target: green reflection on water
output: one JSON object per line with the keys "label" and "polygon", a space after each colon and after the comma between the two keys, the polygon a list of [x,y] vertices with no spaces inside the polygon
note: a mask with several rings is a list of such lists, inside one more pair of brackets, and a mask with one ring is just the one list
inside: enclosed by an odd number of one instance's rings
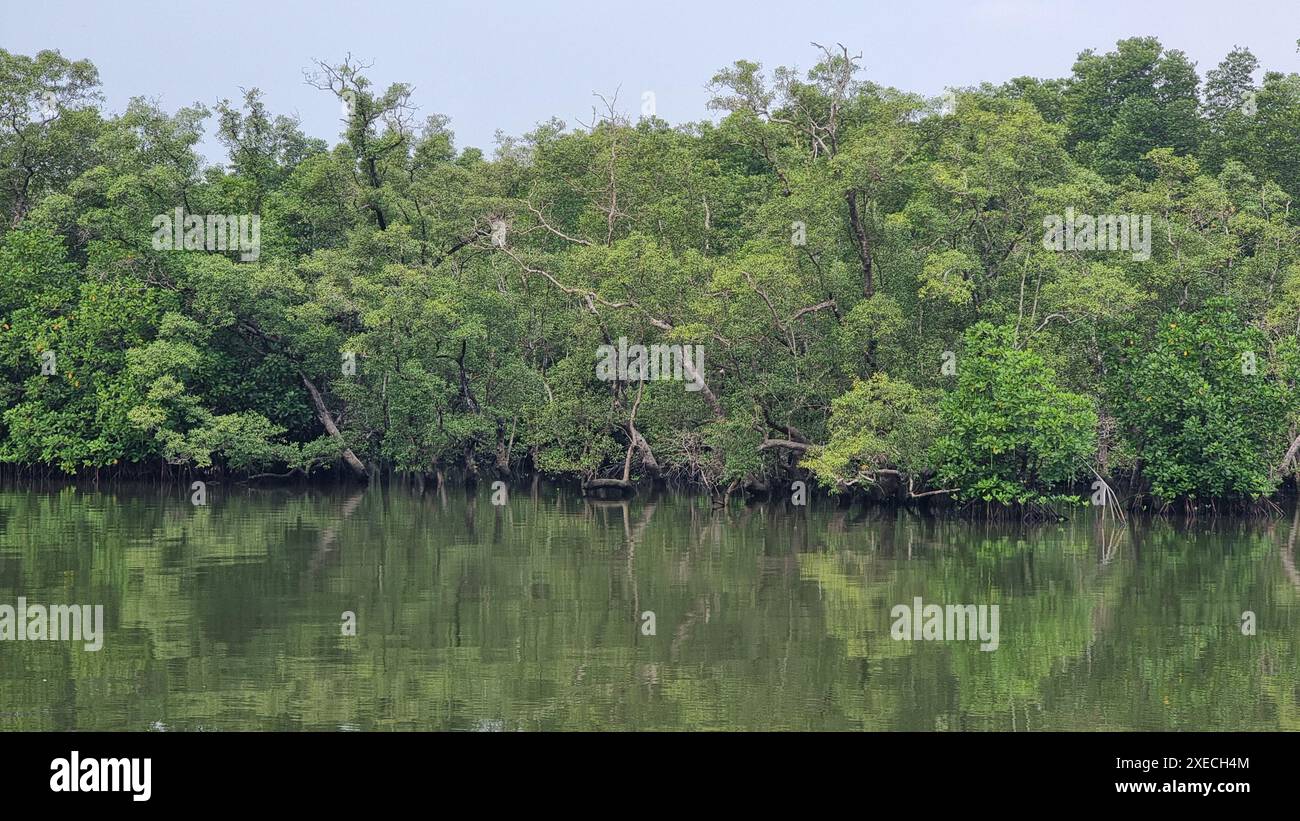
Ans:
{"label": "green reflection on water", "polygon": [[[400,490],[255,490],[234,485],[210,487],[208,507],[192,507],[187,488],[0,492],[0,602],[104,604],[106,635],[99,653],[68,642],[0,641],[0,730],[395,729],[526,730],[605,729],[1214,729],[1300,729],[1300,574],[1296,570],[1296,517],[1254,521],[1114,523],[1087,515],[1059,526],[1020,526],[867,515],[815,499],[807,511],[769,505],[713,510],[705,498],[669,495],[603,505],[561,492],[516,488],[506,508],[493,507],[488,489],[416,496]],[[894,641],[889,610],[918,596],[928,603],[999,605],[1001,642],[995,652],[980,652],[978,642]],[[356,612],[357,636],[341,635],[342,612]],[[657,635],[642,635],[642,612],[654,611]],[[1241,634],[1245,610],[1257,614],[1256,635]]]}

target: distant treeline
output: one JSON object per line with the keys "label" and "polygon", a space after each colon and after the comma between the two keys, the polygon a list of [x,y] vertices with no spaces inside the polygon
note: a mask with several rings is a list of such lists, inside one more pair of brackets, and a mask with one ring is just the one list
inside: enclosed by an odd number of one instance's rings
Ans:
{"label": "distant treeline", "polygon": [[[96,67],[52,52],[0,55],[0,458],[8,476],[259,476],[408,474],[415,483],[544,475],[622,491],[646,482],[700,487],[716,495],[792,492],[793,482],[877,500],[1041,512],[1080,500],[1155,510],[1263,505],[1296,477],[1300,427],[1300,207],[1300,74],[1267,72],[1241,47],[1201,77],[1183,53],[1137,37],[1106,53],[1083,52],[1066,79],[1019,78],[928,98],[872,84],[850,49],[818,47],[808,72],[738,61],[711,78],[717,120],[672,126],[653,115],[653,96],[634,122],[611,97],[575,128],[553,118],[522,137],[500,137],[494,155],[456,146],[445,116],[418,116],[408,85],[378,90],[359,63],[319,64],[307,76],[342,124],[334,147],[267,111],[259,92],[167,114],[141,96],[112,118],[101,111]],[[214,167],[196,152],[205,124],[215,129],[229,160]]]}

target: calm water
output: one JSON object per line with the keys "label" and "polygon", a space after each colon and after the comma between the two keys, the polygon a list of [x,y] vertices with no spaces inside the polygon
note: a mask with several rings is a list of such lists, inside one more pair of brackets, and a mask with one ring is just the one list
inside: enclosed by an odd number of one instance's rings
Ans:
{"label": "calm water", "polygon": [[[815,499],[805,511],[770,505],[714,511],[706,499],[683,496],[640,497],[627,504],[597,504],[569,494],[515,488],[506,508],[492,506],[488,490],[414,496],[402,490],[258,490],[211,485],[208,507],[193,507],[185,487],[0,492],[0,603],[104,604],[106,636],[99,653],[68,642],[0,641],[0,730],[433,729],[476,730],[652,729],[1083,730],[1108,729],[1300,729],[1300,592],[1296,518],[1210,523],[1116,523],[1087,516],[1063,525],[1030,527],[868,516]],[[926,603],[999,605],[1000,647],[989,653],[970,642],[892,640],[890,608],[918,596]],[[357,635],[342,635],[342,612],[356,613]],[[1255,636],[1242,635],[1242,612],[1255,612]],[[654,611],[655,635],[643,635],[641,613]]]}

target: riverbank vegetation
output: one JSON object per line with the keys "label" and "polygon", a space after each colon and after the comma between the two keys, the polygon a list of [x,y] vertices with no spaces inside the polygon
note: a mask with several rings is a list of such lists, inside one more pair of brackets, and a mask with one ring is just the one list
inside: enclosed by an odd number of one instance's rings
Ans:
{"label": "riverbank vegetation", "polygon": [[[266,109],[259,92],[167,113],[141,96],[115,116],[101,111],[96,67],[55,53],[0,54],[0,456],[7,472],[125,477],[171,471],[244,477],[408,474],[420,483],[543,475],[624,489],[659,482],[700,487],[718,496],[789,492],[794,481],[881,501],[993,505],[1032,510],[1092,498],[1147,510],[1258,504],[1293,484],[1300,441],[1300,213],[1300,74],[1267,71],[1242,47],[1201,76],[1184,55],[1147,37],[1079,55],[1070,77],[991,83],[931,99],[871,83],[860,58],[847,48],[814,46],[809,71],[735,63],[711,78],[713,120],[673,125],[653,116],[653,96],[634,121],[611,94],[584,123],[547,121],[521,137],[500,137],[493,154],[458,146],[446,117],[419,113],[408,85],[375,86],[371,68],[350,59],[306,72],[343,124],[333,147]],[[688,358],[657,381],[597,378],[598,350],[619,344],[701,346],[703,369]],[[200,223],[212,215],[256,215],[258,230],[209,251],[201,223],[190,251],[175,249],[170,215]],[[229,153],[225,164],[207,164],[196,149],[209,126]]]}

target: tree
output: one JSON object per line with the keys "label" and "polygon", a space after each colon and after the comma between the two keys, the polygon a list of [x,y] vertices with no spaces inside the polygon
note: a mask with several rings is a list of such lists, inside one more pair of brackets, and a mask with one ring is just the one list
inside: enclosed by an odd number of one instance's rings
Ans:
{"label": "tree", "polygon": [[1052,502],[1076,500],[1060,487],[1086,474],[1096,443],[1097,416],[1089,398],[1060,389],[1054,372],[1035,351],[1015,347],[1013,329],[981,322],[965,333],[965,347],[957,359],[957,386],[941,403],[941,432],[934,447],[940,483],[959,488],[957,498],[1033,508]]}
{"label": "tree", "polygon": [[1197,76],[1193,65],[1180,50],[1165,50],[1155,37],[1122,39],[1114,51],[1101,56],[1088,49],[1077,59],[1065,98],[1071,146],[1086,164],[1092,165],[1105,176],[1116,179],[1131,173],[1148,179],[1152,171],[1140,161],[1153,148],[1168,147],[1183,155],[1194,152],[1199,144],[1201,127],[1198,117]]}
{"label": "tree", "polygon": [[933,395],[904,382],[892,380],[883,374],[876,374],[868,380],[857,382],[850,391],[834,399],[827,425],[830,437],[825,445],[812,450],[802,463],[833,493],[859,486],[869,487],[880,483],[882,476],[907,476],[908,496],[918,495],[912,486],[914,478],[933,472],[930,453],[941,424]]}
{"label": "tree", "polygon": [[1285,445],[1286,394],[1270,361],[1265,335],[1245,324],[1230,301],[1215,298],[1196,311],[1173,310],[1163,317],[1152,335],[1144,338],[1128,331],[1118,334],[1110,355],[1114,362],[1110,391],[1115,409],[1153,496],[1162,503],[1200,499],[1252,500],[1270,493],[1276,485],[1272,472]]}

